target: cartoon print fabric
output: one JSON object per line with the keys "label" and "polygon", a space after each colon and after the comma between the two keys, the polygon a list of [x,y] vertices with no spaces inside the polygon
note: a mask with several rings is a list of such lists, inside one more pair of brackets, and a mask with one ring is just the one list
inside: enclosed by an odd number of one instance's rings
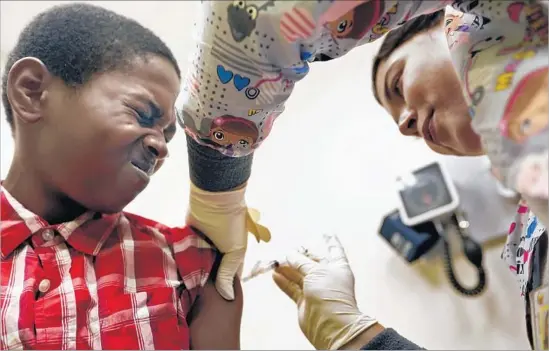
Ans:
{"label": "cartoon print fabric", "polygon": [[461,78],[473,121],[473,127],[479,134],[492,163],[500,172],[504,185],[532,198],[547,200],[549,191],[547,182],[549,137],[548,120],[548,91],[547,2],[531,1],[458,0],[420,1],[372,0],[340,1],[289,1],[241,0],[202,2],[202,15],[196,27],[199,40],[185,84],[183,113],[180,122],[188,133],[200,144],[209,146],[226,155],[238,157],[249,154],[265,140],[277,118],[284,110],[284,104],[291,94],[295,84],[307,75],[310,63],[315,57],[334,58],[341,57],[355,47],[378,39],[391,29],[418,15],[439,10],[450,4],[456,11],[448,11],[445,28],[454,64]]}
{"label": "cartoon print fabric", "polygon": [[[463,83],[464,93],[469,102],[473,128],[481,136],[484,147],[494,167],[498,168],[505,185],[530,198],[548,200],[548,164],[549,132],[548,125],[549,103],[548,99],[549,89],[547,6],[535,1],[472,1],[465,4],[455,4],[461,10],[470,13],[447,11],[445,29],[454,63]],[[546,206],[535,211],[547,213]]]}
{"label": "cartoon print fabric", "polygon": [[[495,15],[490,20],[481,7],[482,3],[473,3],[469,5],[479,8],[476,14],[464,14],[459,12],[447,11],[445,29],[453,59],[463,82],[464,93],[470,103],[473,127],[481,136],[486,149],[499,177],[507,187],[513,188],[528,199],[532,210],[543,218],[547,215],[548,149],[548,104],[547,13],[539,3],[511,2],[490,2]],[[523,201],[519,206],[515,222],[511,224],[502,257],[516,276],[522,296],[527,295],[527,285],[531,277],[530,258],[535,245],[546,228]],[[506,31],[488,29],[491,24],[510,18]]]}
{"label": "cartoon print fabric", "polygon": [[[474,129],[480,134],[489,157],[505,186],[517,190],[534,206],[530,199],[542,200],[542,206],[532,207],[535,213],[547,214],[548,180],[548,92],[547,1],[442,0],[434,1],[358,0],[353,1],[313,0],[290,1],[244,0],[203,2],[201,16],[196,25],[198,41],[184,88],[183,109],[179,122],[198,143],[209,146],[228,156],[244,156],[254,151],[268,136],[277,118],[284,110],[284,104],[291,94],[295,84],[307,75],[310,62],[321,56],[325,60],[341,57],[355,47],[379,39],[391,29],[418,15],[436,11],[448,5],[445,21],[445,31],[454,64],[463,84],[464,93],[469,103]],[[523,204],[511,229],[503,256],[517,276],[523,292],[527,280],[529,254],[544,227]]]}
{"label": "cartoon print fabric", "polygon": [[186,78],[182,97],[184,102],[179,122],[198,143],[209,146],[226,155],[235,157],[247,155],[259,146],[269,134],[277,117],[284,111],[284,104],[291,94],[295,83],[307,75],[310,62],[317,56],[323,54],[331,58],[341,57],[356,46],[377,39],[399,23],[420,13],[435,10],[446,2],[408,1],[402,2],[385,0],[342,2],[338,1],[249,1],[227,1],[203,2],[201,16],[196,25],[199,41],[192,59],[192,67]]}
{"label": "cartoon print fabric", "polygon": [[198,143],[212,147],[226,155],[238,157],[249,154],[263,142],[277,118],[284,110],[284,104],[291,94],[295,83],[304,78],[314,57],[336,58],[344,55],[356,46],[378,39],[389,30],[415,16],[452,5],[457,11],[448,13],[445,28],[455,66],[461,77],[473,120],[473,127],[480,134],[491,161],[499,170],[505,185],[531,197],[547,199],[548,146],[547,53],[547,7],[545,2],[529,1],[458,0],[420,1],[361,0],[353,1],[288,1],[243,0],[231,1],[202,2],[202,16],[196,25],[199,40],[186,81],[183,112],[180,122],[186,130]]}
{"label": "cartoon print fabric", "polygon": [[515,274],[518,282],[522,297],[527,293],[527,284],[530,280],[531,268],[531,255],[538,240],[546,229],[546,227],[538,221],[537,217],[532,214],[525,202],[520,202],[515,219],[515,220],[510,226],[506,244],[505,244],[502,255],[503,260],[509,265],[511,272]]}

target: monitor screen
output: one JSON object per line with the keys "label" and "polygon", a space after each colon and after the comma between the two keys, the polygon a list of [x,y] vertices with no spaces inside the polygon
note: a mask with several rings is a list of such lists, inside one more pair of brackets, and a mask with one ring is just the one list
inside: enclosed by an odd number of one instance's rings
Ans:
{"label": "monitor screen", "polygon": [[434,163],[415,171],[408,177],[403,177],[399,179],[400,186],[399,193],[406,213],[409,218],[413,218],[444,206],[448,205],[452,202],[452,198],[444,177],[438,163]]}

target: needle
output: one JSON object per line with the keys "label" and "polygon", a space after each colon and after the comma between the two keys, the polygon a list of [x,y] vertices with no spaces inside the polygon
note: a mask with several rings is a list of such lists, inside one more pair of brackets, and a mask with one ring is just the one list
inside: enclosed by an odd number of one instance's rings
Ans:
{"label": "needle", "polygon": [[281,264],[277,261],[276,260],[268,262],[264,265],[264,261],[258,261],[254,266],[249,274],[243,278],[242,277],[242,282],[245,282],[258,276],[269,272],[277,268]]}

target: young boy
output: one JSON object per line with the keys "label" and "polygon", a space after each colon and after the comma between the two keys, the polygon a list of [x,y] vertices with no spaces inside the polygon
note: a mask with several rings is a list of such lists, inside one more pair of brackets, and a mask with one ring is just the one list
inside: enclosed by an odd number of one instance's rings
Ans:
{"label": "young boy", "polygon": [[0,344],[2,349],[201,349],[238,349],[243,294],[237,281],[235,288],[236,303],[225,302],[215,291],[212,276],[218,257],[217,250],[190,227],[171,228],[136,215],[123,212],[124,207],[145,189],[151,177],[161,166],[167,154],[167,144],[175,133],[175,102],[180,86],[180,72],[173,54],[159,38],[136,22],[105,9],[85,4],[70,4],[52,8],[39,15],[24,29],[8,59],[2,83],[3,104],[15,139],[15,152],[12,164],[1,190],[1,253]]}

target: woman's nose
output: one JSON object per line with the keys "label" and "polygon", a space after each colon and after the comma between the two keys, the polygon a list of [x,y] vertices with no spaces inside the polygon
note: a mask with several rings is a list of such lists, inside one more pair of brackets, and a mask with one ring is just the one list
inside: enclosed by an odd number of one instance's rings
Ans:
{"label": "woman's nose", "polygon": [[162,160],[168,156],[168,151],[167,144],[163,136],[149,135],[144,138],[143,142],[145,149],[158,160]]}
{"label": "woman's nose", "polygon": [[406,136],[410,136],[417,135],[418,133],[418,121],[417,114],[413,112],[406,112],[406,113],[402,115],[399,121],[399,129],[402,134]]}

